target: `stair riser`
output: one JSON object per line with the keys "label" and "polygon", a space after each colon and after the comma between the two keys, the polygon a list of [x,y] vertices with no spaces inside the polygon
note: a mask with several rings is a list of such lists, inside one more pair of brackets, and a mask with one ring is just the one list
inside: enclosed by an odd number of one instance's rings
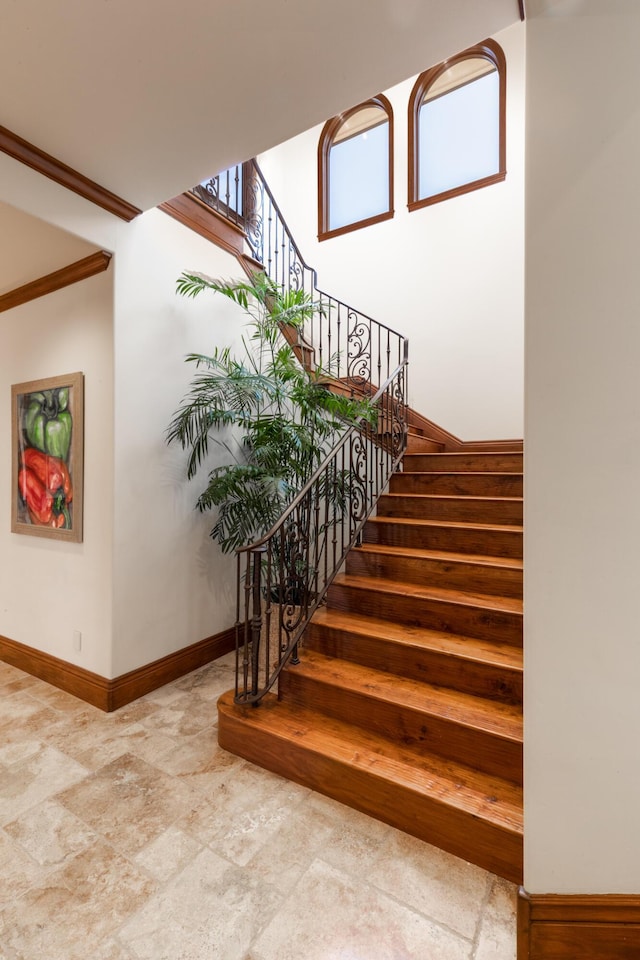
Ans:
{"label": "stair riser", "polygon": [[469,765],[490,775],[496,775],[518,784],[522,783],[522,744],[489,731],[463,725],[453,720],[400,704],[390,703],[370,689],[367,693],[317,680],[290,667],[281,674],[279,693],[281,699],[355,725],[388,738],[421,754],[432,752],[451,760]]}
{"label": "stair riser", "polygon": [[375,765],[367,769],[355,768],[336,758],[307,749],[302,742],[294,742],[255,730],[248,736],[242,713],[239,709],[235,715],[220,713],[218,728],[218,742],[222,748],[287,778],[322,793],[479,866],[516,884],[522,883],[522,837],[515,831],[448,806],[445,799],[436,796],[425,798],[405,785],[391,783],[376,775]]}
{"label": "stair riser", "polygon": [[429,439],[425,437],[418,436],[410,434],[407,439],[406,453],[413,453],[442,452],[443,444]]}
{"label": "stair riser", "polygon": [[522,599],[523,587],[522,570],[471,562],[440,560],[428,557],[401,557],[355,549],[348,554],[346,570],[348,574],[363,575],[412,583],[421,585],[427,583],[446,588],[464,589],[472,592],[493,594]]}
{"label": "stair riser", "polygon": [[365,526],[363,536],[364,542],[431,550],[441,550],[465,553],[474,553],[522,559],[523,553],[523,540],[521,531],[501,530],[480,530],[472,528],[439,526],[431,526],[427,529],[417,524],[395,524],[392,519],[380,518],[369,522]]}
{"label": "stair riser", "polygon": [[407,472],[392,475],[389,492],[403,494],[441,494],[455,496],[522,497],[523,492],[523,483],[522,476],[517,474],[481,474],[467,473],[450,474]]}
{"label": "stair riser", "polygon": [[522,616],[509,612],[495,611],[481,607],[430,598],[417,597],[400,593],[388,593],[334,582],[328,593],[328,607],[372,617],[387,619],[394,623],[402,623],[517,645],[522,645]]}
{"label": "stair riser", "polygon": [[416,519],[443,520],[454,522],[518,525],[522,525],[523,507],[522,500],[508,500],[492,499],[482,500],[466,497],[431,497],[397,494],[399,495],[383,495],[378,502],[377,513],[379,517],[390,516]]}
{"label": "stair riser", "polygon": [[305,634],[305,648],[400,676],[458,690],[467,693],[511,704],[522,704],[522,671],[492,664],[469,660],[442,652],[430,650],[424,650],[373,635],[369,636],[316,625],[312,620]]}
{"label": "stair riser", "polygon": [[517,473],[523,473],[523,454],[519,453],[433,454],[420,454],[404,456],[403,467],[404,472],[418,471],[422,472],[427,471],[448,472],[459,471]]}

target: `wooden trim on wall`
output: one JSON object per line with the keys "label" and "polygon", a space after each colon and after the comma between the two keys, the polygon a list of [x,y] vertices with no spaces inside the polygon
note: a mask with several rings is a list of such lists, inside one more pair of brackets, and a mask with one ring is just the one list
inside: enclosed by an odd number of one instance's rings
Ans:
{"label": "wooden trim on wall", "polygon": [[445,452],[479,452],[488,451],[519,452],[523,450],[523,441],[519,439],[472,441],[464,441],[457,437],[411,408],[408,408],[408,420],[409,426],[420,430],[425,438],[433,440],[444,445]]}
{"label": "wooden trim on wall", "polygon": [[523,21],[526,19],[525,4],[525,0],[518,0],[519,10],[520,16],[520,20]]}
{"label": "wooden trim on wall", "polygon": [[111,681],[110,700],[109,710],[114,710],[182,676],[219,658],[235,649],[235,627],[231,627],[217,634],[190,645],[151,663],[138,668]]}
{"label": "wooden trim on wall", "polygon": [[97,205],[123,220],[131,221],[143,211],[116,195],[35,146],[4,127],[0,125],[0,150],[10,156],[71,191]]}
{"label": "wooden trim on wall", "polygon": [[518,902],[518,931],[517,960],[620,960],[636,960],[640,955],[640,895],[541,895],[529,894],[521,887]]}
{"label": "wooden trim on wall", "polygon": [[106,712],[112,711],[222,656],[235,648],[235,628],[230,628],[111,680],[51,655],[4,637],[0,635],[0,660],[10,664],[33,676],[43,680]]}
{"label": "wooden trim on wall", "polygon": [[0,312],[5,311],[105,271],[111,262],[112,254],[105,251],[99,251],[76,262],[21,286],[0,296]]}
{"label": "wooden trim on wall", "polygon": [[158,208],[184,225],[233,255],[239,256],[243,254],[244,244],[244,234],[242,230],[220,215],[193,195],[189,193],[184,193],[161,204]]}

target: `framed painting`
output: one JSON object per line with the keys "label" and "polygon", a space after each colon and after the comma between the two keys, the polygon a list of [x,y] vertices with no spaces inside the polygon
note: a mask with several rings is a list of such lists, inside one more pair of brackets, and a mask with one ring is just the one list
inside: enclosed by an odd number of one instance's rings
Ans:
{"label": "framed painting", "polygon": [[83,534],[84,378],[82,372],[12,385],[12,431],[11,528],[12,532],[81,543]]}

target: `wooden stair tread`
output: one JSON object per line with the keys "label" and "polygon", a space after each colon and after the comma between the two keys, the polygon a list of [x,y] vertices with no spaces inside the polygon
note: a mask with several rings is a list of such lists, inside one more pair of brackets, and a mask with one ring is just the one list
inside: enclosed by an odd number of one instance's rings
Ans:
{"label": "wooden stair tread", "polygon": [[493,524],[454,520],[436,519],[424,519],[409,517],[383,516],[373,516],[366,522],[371,524],[382,523],[390,523],[422,527],[426,529],[436,527],[458,528],[475,530],[490,531],[498,533],[508,532],[523,533],[523,524]]}
{"label": "wooden stair tread", "polygon": [[521,672],[523,667],[523,652],[521,648],[507,643],[486,640],[424,627],[396,623],[352,612],[348,612],[321,606],[314,615],[313,620],[315,625],[339,629],[365,636],[375,635],[408,647],[412,647],[450,654],[481,663],[507,667]]}
{"label": "wooden stair tread", "polygon": [[[469,471],[453,470],[448,472],[423,470],[421,471],[410,471],[411,477],[418,477],[422,476],[433,477],[482,477],[490,479],[505,477],[523,478],[523,471],[518,471],[506,470],[502,472],[494,471]],[[434,451],[433,455],[437,455]]]}
{"label": "wooden stair tread", "polygon": [[519,559],[500,556],[418,548],[381,544],[364,543],[355,549],[364,553],[378,554],[382,553],[395,557],[421,558],[445,561],[453,563],[459,562],[518,570],[523,570],[523,560]]}
{"label": "wooden stair tread", "polygon": [[233,691],[218,699],[218,709],[224,729],[225,717],[237,721],[240,714],[242,726],[254,731],[263,730],[269,737],[285,744],[295,745],[319,757],[328,757],[345,767],[358,769],[387,784],[391,794],[400,789],[425,798],[435,799],[476,819],[487,820],[517,837],[523,833],[522,789],[510,782],[435,755],[421,755],[379,736],[346,723],[278,700],[273,694],[265,697],[259,709],[239,708],[233,703]]}
{"label": "wooden stair tread", "polygon": [[309,675],[317,682],[329,683],[335,687],[357,690],[377,701],[383,701],[427,715],[436,715],[454,721],[459,725],[483,730],[518,743],[522,743],[522,712],[520,707],[491,700],[486,700],[473,695],[398,676],[345,660],[339,660],[314,651],[303,650],[300,664],[289,669],[297,673]]}
{"label": "wooden stair tread", "polygon": [[508,450],[497,448],[484,448],[481,450],[465,450],[464,447],[454,450],[446,450],[434,455],[445,458],[449,457],[452,458],[462,456],[471,460],[475,458],[485,458],[489,456],[511,456],[523,457],[523,451],[519,450]]}
{"label": "wooden stair tread", "polygon": [[443,494],[402,492],[400,493],[385,493],[384,497],[393,500],[410,499],[417,502],[444,501],[448,502],[461,500],[467,503],[471,503],[475,502],[482,504],[488,502],[519,503],[523,503],[523,497],[519,496],[483,496],[459,494]]}
{"label": "wooden stair tread", "polygon": [[421,586],[414,583],[346,574],[342,574],[334,579],[334,584],[392,594],[399,594],[420,599],[436,600],[458,604],[463,606],[480,607],[496,612],[522,614],[524,602],[520,599],[489,594],[472,593],[462,590],[428,586]]}

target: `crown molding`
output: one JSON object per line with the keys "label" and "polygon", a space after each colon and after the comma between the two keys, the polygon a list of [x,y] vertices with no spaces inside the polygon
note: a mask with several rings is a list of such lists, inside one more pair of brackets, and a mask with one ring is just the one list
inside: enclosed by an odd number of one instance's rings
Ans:
{"label": "crown molding", "polygon": [[0,150],[10,156],[73,192],[95,204],[123,220],[131,221],[143,211],[134,206],[17,135],[3,126],[0,126]]}
{"label": "crown molding", "polygon": [[105,271],[108,267],[113,255],[105,251],[99,251],[76,262],[21,286],[0,296],[0,312],[5,311]]}

